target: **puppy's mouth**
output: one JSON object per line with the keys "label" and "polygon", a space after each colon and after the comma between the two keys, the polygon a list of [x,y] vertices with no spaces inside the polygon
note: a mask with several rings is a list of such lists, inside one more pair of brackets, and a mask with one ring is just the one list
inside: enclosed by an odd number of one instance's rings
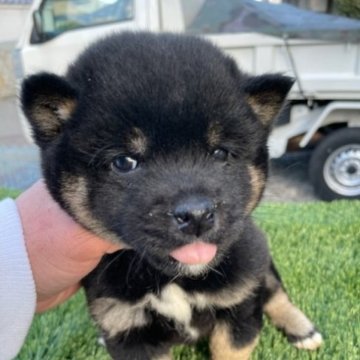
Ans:
{"label": "puppy's mouth", "polygon": [[209,263],[213,260],[216,255],[218,249],[216,245],[199,241],[193,243],[182,246],[173,250],[170,254],[171,257],[180,263],[187,265],[205,265]]}

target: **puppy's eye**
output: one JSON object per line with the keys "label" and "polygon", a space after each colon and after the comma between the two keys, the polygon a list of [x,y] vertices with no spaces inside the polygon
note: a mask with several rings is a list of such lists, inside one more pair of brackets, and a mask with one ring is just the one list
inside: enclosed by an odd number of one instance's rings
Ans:
{"label": "puppy's eye", "polygon": [[119,156],[114,159],[112,163],[113,168],[121,172],[129,172],[135,169],[138,165],[138,161],[128,156]]}
{"label": "puppy's eye", "polygon": [[222,148],[218,148],[213,151],[212,156],[217,160],[222,161],[226,161],[228,157],[229,154],[228,151]]}

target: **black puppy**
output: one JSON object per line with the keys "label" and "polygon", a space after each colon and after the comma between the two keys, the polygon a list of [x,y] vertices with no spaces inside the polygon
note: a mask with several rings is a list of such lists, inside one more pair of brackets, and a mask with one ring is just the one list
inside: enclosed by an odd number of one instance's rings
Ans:
{"label": "black puppy", "polygon": [[98,267],[83,281],[92,315],[102,332],[112,358],[121,360],[170,359],[170,346],[180,343],[190,343],[206,336],[210,337],[210,349],[214,360],[248,359],[258,339],[264,311],[297,348],[315,349],[322,343],[321,336],[304,314],[291,303],[271,260],[264,236],[252,222],[251,213],[261,197],[267,175],[268,157],[266,143],[272,122],[278,113],[293,81],[280,75],[249,76],[239,71],[234,61],[208,42],[196,38],[169,34],[126,33],[106,38],[87,49],[69,69],[65,77],[44,73],[32,76],[24,81],[21,98],[23,109],[31,124],[36,142],[41,148],[44,178],[54,199],[84,227],[111,241],[126,244],[128,249],[104,257]]}

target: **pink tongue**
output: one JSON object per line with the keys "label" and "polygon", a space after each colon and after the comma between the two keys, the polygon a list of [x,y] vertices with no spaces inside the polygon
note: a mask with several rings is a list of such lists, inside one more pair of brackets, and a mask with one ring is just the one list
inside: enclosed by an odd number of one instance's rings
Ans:
{"label": "pink tongue", "polygon": [[189,244],[176,249],[170,253],[170,256],[182,263],[190,265],[200,264],[204,264],[208,263],[215,257],[217,250],[217,246],[215,245],[202,242],[194,242],[196,243]]}

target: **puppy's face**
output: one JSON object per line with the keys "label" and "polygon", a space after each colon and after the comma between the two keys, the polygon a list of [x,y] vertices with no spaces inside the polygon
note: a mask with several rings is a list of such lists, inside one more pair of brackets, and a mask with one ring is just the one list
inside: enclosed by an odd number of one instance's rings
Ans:
{"label": "puppy's face", "polygon": [[292,83],[290,79],[277,75],[251,77],[240,73],[232,61],[207,42],[192,38],[169,35],[125,34],[111,37],[88,49],[72,67],[64,78],[48,74],[35,75],[25,81],[22,94],[23,108],[33,128],[34,136],[42,151],[44,175],[51,193],[58,202],[85,227],[112,241],[119,241],[134,249],[151,264],[169,275],[182,274],[197,274],[215,266],[222,260],[233,243],[239,240],[244,220],[256,205],[263,191],[267,167],[266,140],[272,120],[277,114]]}

